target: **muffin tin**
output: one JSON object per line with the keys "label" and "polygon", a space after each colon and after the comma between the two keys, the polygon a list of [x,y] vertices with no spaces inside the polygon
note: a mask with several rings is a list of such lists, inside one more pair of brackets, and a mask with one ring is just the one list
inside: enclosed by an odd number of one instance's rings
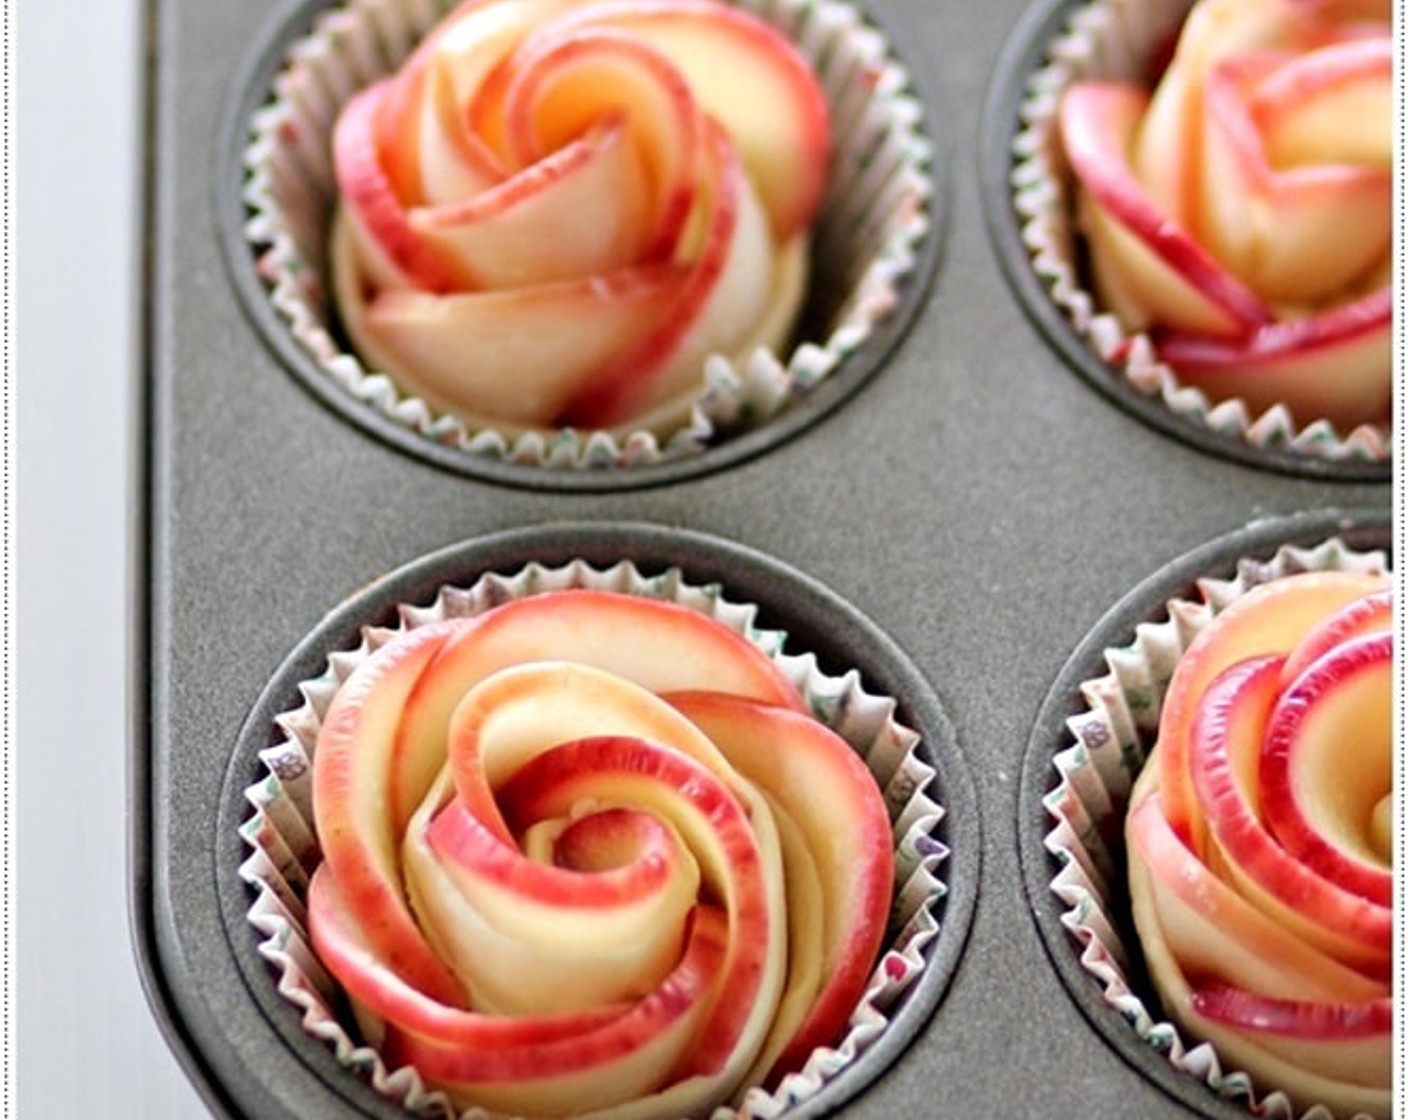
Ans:
{"label": "muffin tin", "polygon": [[898,317],[874,358],[782,424],[700,456],[706,470],[679,464],[574,480],[528,470],[469,472],[357,423],[308,384],[261,318],[232,234],[240,219],[231,143],[266,60],[257,50],[310,6],[257,0],[237,6],[156,0],[149,6],[147,347],[140,387],[143,425],[131,760],[133,929],[154,1013],[214,1115],[251,1118],[402,1116],[336,1063],[277,992],[245,918],[249,889],[239,880],[241,796],[292,682],[391,603],[494,565],[576,552],[681,569],[751,601],[834,668],[853,666],[896,695],[932,750],[950,855],[943,929],[921,983],[896,1012],[894,1038],[868,1052],[848,1082],[798,1115],[1232,1115],[1199,1086],[1150,1072],[1162,1058],[1130,1048],[1069,977],[1030,879],[1034,759],[1058,748],[1063,665],[1088,650],[1107,613],[1145,610],[1144,581],[1180,588],[1201,566],[1227,563],[1226,547],[1344,531],[1389,543],[1391,494],[1386,472],[1336,474],[1260,456],[1229,455],[1115,405],[1033,321],[1006,274],[1023,275],[1005,232],[1002,156],[1032,25],[1069,6],[1001,0],[985,5],[874,0],[865,7],[911,70],[933,144],[937,212],[910,318]]}

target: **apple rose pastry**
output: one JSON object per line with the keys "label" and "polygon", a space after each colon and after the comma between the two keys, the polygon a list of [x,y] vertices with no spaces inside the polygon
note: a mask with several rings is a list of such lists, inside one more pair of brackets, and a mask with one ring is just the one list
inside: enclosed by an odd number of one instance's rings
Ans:
{"label": "apple rose pastry", "polygon": [[528,1116],[678,1117],[704,1114],[754,1084],[774,1082],[839,1035],[867,985],[886,927],[894,876],[891,822],[873,776],[848,743],[806,713],[797,689],[766,654],[735,631],[685,606],[608,591],[581,588],[547,592],[399,632],[357,666],[335,692],[318,732],[313,762],[313,811],[322,858],[309,883],[307,914],[313,949],[352,1002],[364,1034],[391,1065],[410,1065],[457,1104]]}
{"label": "apple rose pastry", "polygon": [[1392,606],[1386,578],[1329,571],[1290,576],[1258,587],[1228,607],[1187,648],[1165,694],[1156,745],[1134,789],[1126,825],[1133,915],[1153,983],[1171,1017],[1263,1083],[1284,1090],[1301,1109],[1324,1103],[1341,1116],[1390,1113],[1392,924]]}
{"label": "apple rose pastry", "polygon": [[1059,108],[1060,137],[1077,185],[1078,211],[1098,304],[1116,315],[1126,332],[1147,332],[1155,359],[1214,401],[1239,399],[1257,414],[1283,404],[1301,425],[1323,418],[1346,432],[1358,425],[1387,425],[1391,406],[1391,335],[1393,58],[1388,0],[1198,0],[1189,12],[1171,57],[1151,89],[1122,76],[1076,80],[1064,91]]}
{"label": "apple rose pastry", "polygon": [[758,348],[779,351],[789,338],[806,286],[809,228],[825,189],[831,135],[825,97],[807,62],[781,34],[754,16],[711,0],[468,0],[448,15],[396,73],[355,94],[339,116],[332,147],[340,199],[330,246],[335,299],[345,328],[365,361],[423,400],[477,428],[664,430],[680,426],[703,387],[705,358],[714,353],[742,361]]}

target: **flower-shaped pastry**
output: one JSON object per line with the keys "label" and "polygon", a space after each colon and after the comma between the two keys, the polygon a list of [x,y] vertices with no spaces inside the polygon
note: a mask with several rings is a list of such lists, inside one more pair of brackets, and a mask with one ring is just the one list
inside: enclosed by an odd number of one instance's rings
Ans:
{"label": "flower-shaped pastry", "polygon": [[1195,1038],[1212,1042],[1222,1059],[1250,1072],[1264,1088],[1283,1090],[1301,1110],[1322,1103],[1341,1115],[1389,1116],[1391,1109],[1392,846],[1391,842],[1393,634],[1388,580],[1360,573],[1322,572],[1287,576],[1259,586],[1228,606],[1193,641],[1178,663],[1161,711],[1157,744],[1135,786],[1126,823],[1133,914],[1149,972],[1168,1014]]}
{"label": "flower-shaped pastry", "polygon": [[1148,331],[1158,359],[1215,401],[1238,397],[1258,412],[1283,403],[1302,425],[1323,417],[1344,428],[1388,422],[1391,402],[1392,68],[1389,3],[1372,0],[1200,0],[1191,9],[1170,59],[1151,93],[1135,82],[1091,79],[1074,83],[1064,94],[1059,113],[1064,150],[1079,187],[1079,208],[1098,300],[1130,331]]}
{"label": "flower-shaped pastry", "polygon": [[668,431],[682,423],[703,386],[705,359],[714,352],[742,361],[758,348],[780,350],[790,335],[807,283],[809,227],[823,196],[830,153],[829,112],[819,83],[797,49],[758,18],[713,0],[467,0],[442,22],[396,73],[353,96],[339,118],[333,143],[340,202],[331,241],[334,290],[344,326],[364,360],[413,394],[471,426],[510,432],[559,428]]}
{"label": "flower-shaped pastry", "polygon": [[886,807],[869,771],[849,745],[806,713],[789,679],[748,639],[687,607],[612,592],[578,589],[548,592],[403,632],[362,662],[336,692],[321,726],[313,762],[314,812],[323,858],[309,886],[308,916],[314,949],[352,1001],[367,1039],[394,1065],[409,1064],[458,1103],[531,1116],[675,1117],[706,1113],[752,1084],[774,1082],[840,1033],[863,992],[884,935],[893,882],[893,844]]}

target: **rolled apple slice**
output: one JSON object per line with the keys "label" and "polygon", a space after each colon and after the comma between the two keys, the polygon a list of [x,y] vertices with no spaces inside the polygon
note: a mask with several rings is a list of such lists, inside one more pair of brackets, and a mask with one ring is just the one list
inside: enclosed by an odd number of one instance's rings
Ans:
{"label": "rolled apple slice", "polygon": [[503,428],[552,426],[600,372],[663,317],[671,315],[690,285],[690,275],[669,265],[629,268],[613,275],[526,288],[441,295],[417,291],[386,291],[365,302],[360,279],[342,266],[335,272],[348,329],[373,364],[431,403],[470,420],[495,415]]}
{"label": "rolled apple slice", "polygon": [[[1339,301],[1391,251],[1392,172],[1387,159],[1363,166],[1326,159],[1308,167],[1274,164],[1251,104],[1254,93],[1288,62],[1280,53],[1249,53],[1226,60],[1208,72],[1198,234],[1204,245],[1227,268],[1269,302],[1297,307],[1322,307]],[[1387,39],[1359,41],[1314,53],[1301,59],[1302,66],[1326,55],[1326,67],[1367,71],[1360,84],[1380,85],[1386,106],[1391,96],[1391,46]],[[1291,81],[1272,86],[1281,98],[1312,99],[1335,87],[1308,81]],[[1268,104],[1263,97],[1263,108],[1281,116],[1283,127],[1292,127],[1296,106]],[[1374,113],[1372,122],[1383,127],[1384,145],[1392,134],[1387,113]],[[1314,115],[1314,104],[1303,108]]]}
{"label": "rolled apple slice", "polygon": [[635,214],[643,229],[642,260],[667,259],[688,260],[675,252],[702,189],[701,160],[707,159],[704,118],[686,79],[669,59],[647,44],[612,29],[588,28],[573,36],[533,35],[497,70],[476,99],[471,110],[476,122],[490,113],[500,119],[505,149],[516,166],[530,167],[605,122],[622,128],[648,189]]}
{"label": "rolled apple slice", "polygon": [[696,202],[698,227],[687,230],[676,255],[689,262],[687,278],[670,310],[630,348],[615,357],[571,403],[562,418],[566,424],[588,428],[613,428],[675,401],[688,402],[702,383],[704,363],[710,353],[736,354],[750,344],[781,345],[782,338],[758,340],[754,330],[759,323],[790,323],[795,306],[788,306],[784,315],[774,313],[779,301],[796,301],[801,291],[778,284],[771,238],[764,213],[729,140],[716,125],[706,121],[706,170]]}
{"label": "rolled apple slice", "polygon": [[1269,719],[1258,770],[1262,806],[1268,827],[1288,853],[1330,881],[1385,908],[1392,906],[1393,875],[1390,851],[1381,846],[1385,837],[1374,823],[1387,812],[1393,784],[1393,633],[1384,632],[1346,640],[1312,662],[1284,691]]}
{"label": "rolled apple slice", "polygon": [[1255,86],[1247,105],[1264,141],[1268,161],[1275,167],[1291,167],[1314,163],[1347,163],[1390,168],[1393,154],[1392,45],[1387,37],[1367,37],[1334,43],[1291,59]]}
{"label": "rolled apple slice", "polygon": [[1176,221],[1187,226],[1194,224],[1203,146],[1205,76],[1222,58],[1282,44],[1295,14],[1284,0],[1204,0],[1192,5],[1179,32],[1175,52],[1161,76],[1131,153],[1133,166],[1157,206]]}
{"label": "rolled apple slice", "polygon": [[795,943],[813,930],[821,936],[815,960],[800,960],[794,950],[787,988],[767,1046],[759,1057],[755,1079],[775,1083],[784,1073],[800,1068],[814,1048],[834,1041],[863,993],[883,939],[893,887],[893,845],[887,811],[871,774],[846,742],[807,715],[717,693],[671,694],[666,698],[720,748],[734,767],[761,791],[784,826],[779,829],[790,883],[802,868],[814,869],[817,892],[788,890],[789,935]]}
{"label": "rolled apple slice", "polygon": [[1336,646],[1355,637],[1387,631],[1393,628],[1393,611],[1394,589],[1386,588],[1352,600],[1342,608],[1330,614],[1304,636],[1290,653],[1283,668],[1282,686],[1288,686],[1313,662]]}
{"label": "rolled apple slice", "polygon": [[[1331,1100],[1348,1115],[1364,1114],[1379,1120],[1388,1120],[1392,1113],[1392,1090],[1367,1086],[1344,1079],[1343,1072],[1332,1064],[1327,1068],[1309,1069],[1303,1060],[1288,1061],[1278,1053],[1259,1044],[1255,1035],[1198,1013],[1194,991],[1166,940],[1162,926],[1155,920],[1140,927],[1140,944],[1151,975],[1156,977],[1165,1012],[1191,1036],[1211,1043],[1226,1067],[1255,1070],[1259,1081],[1289,1095],[1298,1113]],[[1151,870],[1137,859],[1130,864],[1131,891],[1136,897],[1151,894]],[[1362,1039],[1350,1039],[1350,1050],[1357,1055]],[[1352,1067],[1356,1073],[1362,1067],[1356,1060]]]}
{"label": "rolled apple slice", "polygon": [[[484,1053],[471,1048],[441,1046],[434,1040],[391,1029],[385,1050],[390,1061],[412,1065],[430,1075],[462,1105],[486,1107],[507,1114],[530,1117],[578,1117],[660,1120],[683,1114],[672,1106],[685,1086],[676,1084],[659,1093],[661,1086],[672,1082],[711,1009],[719,1003],[728,936],[726,919],[711,908],[697,907],[681,962],[658,989],[602,1028],[573,1037],[552,1040],[514,1052]],[[705,1110],[718,1102],[697,1081],[688,1085],[697,1091],[684,1107]]]}
{"label": "rolled apple slice", "polygon": [[[394,79],[387,79],[355,94],[340,114],[332,140],[341,198],[330,248],[339,299],[355,289],[358,304],[362,302],[362,270],[377,288],[390,290],[419,289],[429,292],[449,292],[456,286],[456,271],[439,248],[422,241],[411,228],[404,199],[385,163],[379,141],[380,121],[387,95],[396,88]],[[394,168],[405,162],[392,159],[389,164]]]}
{"label": "rolled apple slice", "polygon": [[1242,340],[1229,340],[1171,329],[1152,332],[1157,357],[1176,370],[1182,382],[1200,387],[1219,398],[1236,396],[1260,411],[1289,401],[1300,423],[1322,416],[1348,428],[1357,424],[1382,422],[1392,411],[1392,291],[1384,288],[1352,302],[1307,318],[1264,325]]}
{"label": "rolled apple slice", "polygon": [[570,817],[582,804],[625,803],[651,810],[670,822],[699,861],[705,898],[716,898],[728,916],[729,944],[720,979],[722,993],[690,1051],[681,1076],[721,1085],[737,1085],[753,1065],[772,1022],[787,974],[787,938],[781,852],[766,803],[746,786],[744,799],[735,798],[712,773],[687,755],[618,736],[573,741],[537,755],[512,775],[499,792],[506,818],[523,821]]}
{"label": "rolled apple slice", "polygon": [[465,198],[491,188],[508,176],[503,161],[476,135],[467,130],[456,90],[455,74],[439,55],[418,51],[386,84],[373,124],[378,158],[398,197],[408,204],[436,204]]}
{"label": "rolled apple slice", "polygon": [[1241,337],[1273,317],[1261,299],[1217,262],[1179,223],[1154,203],[1129,164],[1129,151],[1148,105],[1148,94],[1136,85],[1085,80],[1068,87],[1060,103],[1060,127],[1067,155],[1088,203],[1089,231],[1098,266],[1109,274],[1098,278],[1104,291],[1121,291],[1129,315],[1138,307],[1143,313],[1126,325],[1139,330],[1153,321],[1177,324],[1185,329],[1220,337]]}
{"label": "rolled apple slice", "polygon": [[1133,912],[1140,934],[1154,924],[1184,973],[1254,993],[1315,1002],[1366,1001],[1388,996],[1388,984],[1367,978],[1299,938],[1251,904],[1218,877],[1171,830],[1162,812],[1162,798],[1146,791],[1130,809],[1126,825],[1131,865],[1138,864],[1138,874],[1131,874]]}
{"label": "rolled apple slice", "polygon": [[419,629],[402,641],[384,647],[356,669],[333,698],[319,733],[313,768],[314,820],[325,864],[337,882],[335,914],[347,910],[361,922],[367,952],[377,960],[378,967],[446,1006],[463,1006],[466,993],[427,944],[407,906],[399,868],[398,849],[402,821],[397,819],[395,792],[400,718],[405,704],[427,666],[459,626],[444,622]]}
{"label": "rolled apple slice", "polygon": [[824,95],[808,62],[784,36],[744,10],[705,0],[605,0],[563,15],[547,32],[566,39],[594,27],[608,28],[641,41],[664,54],[684,76],[698,104],[734,141],[769,219],[775,240],[780,244],[807,227],[820,204],[825,187],[831,142],[828,111]]}
{"label": "rolled apple slice", "polygon": [[[569,281],[584,276],[611,276],[643,258],[648,226],[640,217],[648,202],[645,170],[619,122],[591,130],[520,172],[460,203],[414,209],[406,216],[410,230],[455,268],[458,285],[464,289],[510,289]],[[593,221],[583,221],[584,213],[592,213]]]}
{"label": "rolled apple slice", "polygon": [[[1191,729],[1189,766],[1197,801],[1209,839],[1209,859],[1216,858],[1217,869],[1252,904],[1310,944],[1374,979],[1388,979],[1392,964],[1392,914],[1390,908],[1363,898],[1295,857],[1279,844],[1265,823],[1257,779],[1274,701],[1278,699],[1281,657],[1242,661],[1215,678],[1202,698]],[[1371,757],[1368,765],[1372,776],[1379,772]]]}
{"label": "rolled apple slice", "polygon": [[434,764],[418,770],[423,784],[412,793],[417,804],[438,771],[452,714],[470,688],[493,673],[517,664],[553,659],[572,662],[608,672],[656,693],[713,689],[801,710],[804,702],[786,676],[762,650],[742,635],[683,605],[613,591],[574,589],[548,592],[510,601],[459,625],[459,631],[408,700],[399,731],[397,749],[411,759],[429,750]]}
{"label": "rolled apple slice", "polygon": [[1201,695],[1216,676],[1238,661],[1258,655],[1287,654],[1322,620],[1354,600],[1390,587],[1387,576],[1345,571],[1292,574],[1252,589],[1225,608],[1189,643],[1171,679],[1160,710],[1157,744],[1147,766],[1155,768],[1158,784],[1163,793],[1165,813],[1176,834],[1199,845],[1204,827],[1195,805],[1189,765],[1190,731]]}
{"label": "rolled apple slice", "polygon": [[1201,1017],[1245,1032],[1261,1046],[1290,1063],[1310,1069],[1332,1072],[1337,1079],[1353,1085],[1374,1086],[1392,1083],[1392,1034],[1393,998],[1387,995],[1363,1002],[1348,1002],[1344,997],[1330,1002],[1310,1002],[1270,998],[1219,985],[1205,986],[1193,990],[1190,1008]]}

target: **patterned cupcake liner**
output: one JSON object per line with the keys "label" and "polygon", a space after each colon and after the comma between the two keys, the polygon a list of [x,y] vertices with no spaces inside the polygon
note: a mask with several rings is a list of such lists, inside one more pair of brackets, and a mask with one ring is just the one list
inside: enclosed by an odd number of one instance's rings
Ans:
{"label": "patterned cupcake liner", "polygon": [[735,0],[738,5],[772,25],[793,42],[816,70],[831,110],[834,146],[826,196],[813,231],[811,287],[803,318],[824,321],[823,338],[798,343],[788,356],[760,349],[739,363],[717,354],[706,359],[702,389],[682,426],[670,433],[562,430],[517,432],[472,428],[456,416],[438,412],[346,349],[336,333],[326,246],[337,190],[329,143],[338,112],[356,91],[395,71],[413,48],[454,5],[454,0],[351,0],[317,18],[310,33],[292,44],[263,107],[254,114],[242,160],[246,178],[242,196],[249,214],[243,230],[269,301],[322,374],[356,400],[433,443],[491,460],[552,468],[628,467],[687,458],[782,415],[838,370],[898,310],[932,224],[932,147],[924,133],[922,107],[910,90],[910,79],[879,31],[841,0]]}
{"label": "patterned cupcake liner", "polygon": [[1127,331],[1113,314],[1102,310],[1096,297],[1087,289],[1077,255],[1081,236],[1075,225],[1071,177],[1058,136],[1057,115],[1062,94],[1073,82],[1094,77],[1122,80],[1145,80],[1147,62],[1171,41],[1192,6],[1192,0],[1095,0],[1076,8],[1060,32],[1048,43],[1044,64],[1026,78],[1012,150],[1015,161],[1010,178],[1013,205],[1033,271],[1079,338],[1105,364],[1139,394],[1157,399],[1174,414],[1221,437],[1240,440],[1254,448],[1333,461],[1385,462],[1392,454],[1392,432],[1387,425],[1363,424],[1343,434],[1326,418],[1313,418],[1299,427],[1287,407],[1277,403],[1257,416],[1241,398],[1214,401],[1199,388],[1182,384],[1172,369],[1159,360],[1148,334]]}
{"label": "patterned cupcake liner", "polygon": [[378,1092],[418,1114],[474,1120],[495,1115],[478,1107],[457,1114],[443,1092],[427,1087],[414,1067],[390,1068],[376,1050],[361,1042],[354,1022],[342,1013],[339,987],[313,954],[306,927],[306,889],[321,856],[313,826],[310,762],[321,723],[334,695],[356,667],[395,635],[442,619],[474,616],[508,600],[568,588],[604,589],[683,604],[742,634],[770,656],[802,693],[814,717],[835,731],[855,749],[876,778],[889,813],[895,847],[895,883],[886,943],[842,1039],[833,1047],[816,1048],[802,1069],[784,1077],[776,1089],[748,1088],[736,1107],[716,1109],[712,1120],[769,1120],[813,1098],[878,1043],[890,1025],[889,1013],[920,978],[940,929],[938,910],[949,892],[939,868],[951,854],[938,835],[946,811],[928,792],[936,772],[917,753],[921,737],[895,720],[896,701],[866,691],[856,670],[837,677],[822,671],[813,655],[785,651],[786,634],[756,625],[756,607],[726,600],[717,585],[688,585],[676,568],[651,577],[625,562],[603,570],[577,560],[559,568],[530,564],[515,575],[487,574],[468,588],[445,586],[428,606],[400,605],[396,627],[364,627],[358,649],[329,654],[324,674],[299,686],[303,704],[275,718],[282,739],[258,754],[265,773],[243,793],[253,811],[239,831],[250,852],[239,874],[255,891],[246,919],[261,938],[257,952],[272,967],[279,993],[300,1009],[304,1030],[331,1046],[340,1065],[365,1077]]}
{"label": "patterned cupcake liner", "polygon": [[1169,599],[1164,620],[1137,624],[1133,643],[1103,651],[1107,673],[1078,684],[1085,707],[1066,719],[1069,745],[1054,755],[1055,785],[1041,800],[1052,825],[1042,843],[1061,866],[1048,886],[1064,908],[1059,921],[1079,947],[1079,966],[1097,981],[1103,1001],[1129,1024],[1135,1034],[1179,1071],[1206,1084],[1218,1097],[1243,1103],[1253,1114],[1278,1120],[1337,1120],[1334,1112],[1319,1103],[1297,1116],[1287,1094],[1269,1086],[1255,1086],[1249,1073],[1226,1067],[1210,1043],[1186,1039],[1175,1023],[1159,1019],[1132,975],[1138,942],[1127,914],[1121,912],[1125,861],[1123,827],[1130,792],[1156,738],[1162,702],[1174,670],[1190,643],[1222,610],[1253,587],[1297,572],[1335,570],[1386,572],[1389,564],[1382,550],[1357,551],[1335,536],[1313,547],[1282,546],[1269,560],[1242,559],[1231,579],[1202,578],[1195,582],[1200,599]]}

